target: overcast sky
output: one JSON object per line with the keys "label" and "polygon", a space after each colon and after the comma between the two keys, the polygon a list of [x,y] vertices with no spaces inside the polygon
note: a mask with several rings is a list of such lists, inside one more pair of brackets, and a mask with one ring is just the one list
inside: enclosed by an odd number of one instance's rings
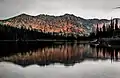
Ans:
{"label": "overcast sky", "polygon": [[[44,14],[55,15],[62,15],[66,13],[75,14],[73,15],[79,16],[85,18],[106,18],[110,19],[112,17],[120,17],[120,9],[119,9],[120,4],[120,0],[0,0],[0,19],[4,19],[10,17],[23,13],[26,13],[32,15]],[[118,8],[116,8],[117,6]]]}

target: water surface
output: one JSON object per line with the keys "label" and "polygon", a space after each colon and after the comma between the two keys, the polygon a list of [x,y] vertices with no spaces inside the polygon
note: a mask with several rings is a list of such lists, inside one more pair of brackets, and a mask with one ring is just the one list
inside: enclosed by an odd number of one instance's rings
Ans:
{"label": "water surface", "polygon": [[[93,48],[88,45],[90,44],[71,43],[59,43],[55,44],[52,44],[48,46],[39,46],[39,45],[36,47],[31,49],[29,47],[25,49],[25,46],[24,49],[20,48],[21,49],[20,51],[18,46],[15,52],[11,52],[15,50],[14,49],[10,49],[4,52],[4,50],[0,51],[5,53],[0,56],[0,78],[120,78],[120,61],[120,51],[119,49],[103,48]],[[9,53],[8,55],[6,54]]]}

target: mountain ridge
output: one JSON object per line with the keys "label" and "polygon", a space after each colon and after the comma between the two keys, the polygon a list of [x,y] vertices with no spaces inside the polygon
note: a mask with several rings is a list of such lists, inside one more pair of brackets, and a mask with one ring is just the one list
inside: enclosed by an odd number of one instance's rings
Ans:
{"label": "mountain ridge", "polygon": [[98,18],[90,19],[85,19],[81,17],[76,16],[72,14],[67,14],[67,13],[63,15],[58,16],[43,14],[41,14],[34,16],[23,13],[19,15],[17,15],[17,16],[2,20],[0,20],[1,23],[9,25],[15,27],[19,26],[19,27],[23,26],[27,28],[37,29],[43,32],[57,32],[72,33],[79,33],[84,34],[88,32],[91,32],[91,28],[97,24],[101,24],[108,23],[111,21],[107,19],[96,19]]}

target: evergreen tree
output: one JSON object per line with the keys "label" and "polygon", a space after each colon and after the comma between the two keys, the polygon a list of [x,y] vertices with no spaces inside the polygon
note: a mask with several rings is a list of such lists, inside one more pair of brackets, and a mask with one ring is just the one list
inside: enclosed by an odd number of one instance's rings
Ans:
{"label": "evergreen tree", "polygon": [[114,30],[114,19],[111,19],[111,30]]}
{"label": "evergreen tree", "polygon": [[96,33],[96,37],[99,38],[99,28],[97,23]]}
{"label": "evergreen tree", "polygon": [[118,27],[118,19],[114,20],[116,21],[115,26],[115,30],[116,30],[120,29]]}
{"label": "evergreen tree", "polygon": [[103,32],[106,32],[106,28],[104,23],[103,28]]}

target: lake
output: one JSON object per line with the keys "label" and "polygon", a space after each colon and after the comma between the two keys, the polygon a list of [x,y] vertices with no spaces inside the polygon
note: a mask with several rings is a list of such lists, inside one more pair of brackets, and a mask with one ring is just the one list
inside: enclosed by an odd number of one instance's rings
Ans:
{"label": "lake", "polygon": [[104,48],[94,48],[90,46],[91,45],[85,43],[85,44],[77,42],[62,42],[64,43],[59,42],[48,44],[47,42],[45,43],[39,43],[39,45],[31,44],[8,44],[4,43],[0,44],[0,53],[1,51],[0,60],[0,78],[120,78],[120,49]]}

